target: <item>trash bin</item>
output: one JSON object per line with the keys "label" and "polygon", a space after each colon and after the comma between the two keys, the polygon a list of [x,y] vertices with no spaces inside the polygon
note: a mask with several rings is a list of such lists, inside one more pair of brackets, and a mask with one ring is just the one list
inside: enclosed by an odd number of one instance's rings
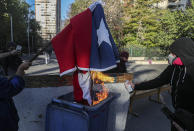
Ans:
{"label": "trash bin", "polygon": [[61,96],[57,99],[53,99],[51,103],[47,105],[46,118],[46,131],[107,131],[108,123],[109,106],[112,101],[117,95],[113,93],[109,92],[109,96],[98,104],[93,106],[89,106],[78,104],[80,103],[75,103],[73,98],[73,94],[71,91],[71,93]]}

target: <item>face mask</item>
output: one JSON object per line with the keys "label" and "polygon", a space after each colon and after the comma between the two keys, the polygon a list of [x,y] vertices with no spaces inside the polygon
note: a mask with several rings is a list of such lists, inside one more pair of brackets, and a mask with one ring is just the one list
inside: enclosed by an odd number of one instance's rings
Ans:
{"label": "face mask", "polygon": [[179,66],[183,65],[183,64],[180,58],[178,56],[173,62],[174,65],[181,65]]}
{"label": "face mask", "polygon": [[169,54],[168,58],[168,62],[171,66],[176,58],[176,56],[174,56],[171,54]]}

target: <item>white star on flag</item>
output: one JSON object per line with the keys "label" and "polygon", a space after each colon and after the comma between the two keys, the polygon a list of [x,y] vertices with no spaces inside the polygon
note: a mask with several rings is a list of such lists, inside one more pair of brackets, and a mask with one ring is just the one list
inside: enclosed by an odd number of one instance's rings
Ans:
{"label": "white star on flag", "polygon": [[99,28],[97,31],[98,41],[99,47],[101,45],[103,41],[107,43],[112,47],[109,37],[109,33],[104,23],[104,21],[102,17]]}

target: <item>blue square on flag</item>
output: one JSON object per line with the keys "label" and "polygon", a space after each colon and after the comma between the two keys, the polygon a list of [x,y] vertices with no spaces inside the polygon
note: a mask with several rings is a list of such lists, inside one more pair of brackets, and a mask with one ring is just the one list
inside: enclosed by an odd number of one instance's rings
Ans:
{"label": "blue square on flag", "polygon": [[90,64],[90,68],[91,70],[100,71],[104,71],[109,70],[116,67],[118,65],[115,63],[119,62],[119,55],[117,49],[117,48],[111,34],[107,24],[105,18],[104,12],[102,6],[99,4],[98,4],[93,12],[92,17],[92,42],[91,49]]}

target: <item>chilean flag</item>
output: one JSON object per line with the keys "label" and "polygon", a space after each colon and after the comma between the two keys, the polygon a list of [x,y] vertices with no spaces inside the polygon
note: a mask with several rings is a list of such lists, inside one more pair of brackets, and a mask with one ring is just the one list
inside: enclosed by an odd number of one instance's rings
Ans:
{"label": "chilean flag", "polygon": [[61,77],[66,74],[74,71],[78,69],[85,71],[104,71],[109,70],[116,67],[118,61],[119,63],[119,54],[117,48],[110,32],[107,24],[105,18],[103,9],[101,4],[97,4],[95,8],[92,12],[89,8],[83,12],[75,16],[70,20],[70,24],[65,27],[59,34],[52,39],[53,47],[59,64],[60,72]]}
{"label": "chilean flag", "polygon": [[[84,97],[80,97],[79,95],[84,96],[84,92],[89,93],[88,87],[85,86],[87,91],[84,91],[81,85],[85,85],[79,83],[83,83],[87,81],[88,77],[84,77],[78,78],[79,74],[78,71],[83,74],[87,76],[89,71],[106,71],[116,67],[119,60],[119,54],[115,43],[113,39],[107,24],[105,18],[104,12],[102,6],[97,2],[92,4],[88,9],[70,19],[70,23],[57,35],[52,39],[52,43],[58,62],[60,70],[60,77],[68,73],[76,71],[74,74],[74,94],[80,98],[76,97],[78,102]],[[78,90],[79,86],[82,90],[80,91]],[[87,83],[86,85],[91,85]]]}

